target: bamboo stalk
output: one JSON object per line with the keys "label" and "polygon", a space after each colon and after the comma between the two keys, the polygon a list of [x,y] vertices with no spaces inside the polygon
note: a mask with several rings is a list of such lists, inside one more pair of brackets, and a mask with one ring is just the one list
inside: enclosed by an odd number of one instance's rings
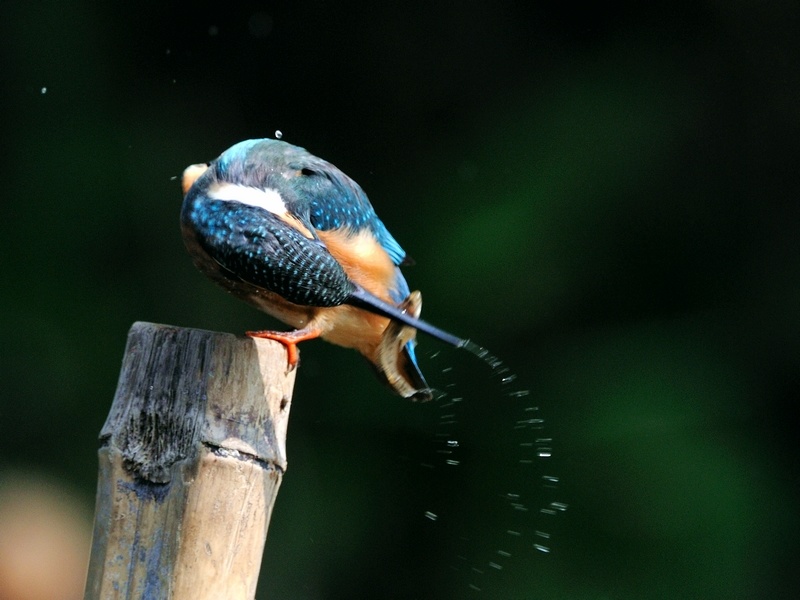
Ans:
{"label": "bamboo stalk", "polygon": [[84,600],[129,599],[133,598],[186,600],[253,599],[271,512],[286,465],[285,439],[295,372],[286,373],[286,351],[279,343],[204,331],[136,322],[130,330],[116,395],[101,435],[100,461],[93,543]]}

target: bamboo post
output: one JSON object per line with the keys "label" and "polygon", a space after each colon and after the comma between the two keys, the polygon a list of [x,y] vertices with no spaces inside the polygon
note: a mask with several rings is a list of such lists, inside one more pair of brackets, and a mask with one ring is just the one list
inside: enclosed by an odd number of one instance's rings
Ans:
{"label": "bamboo post", "polygon": [[254,598],[270,516],[286,464],[285,440],[295,371],[287,373],[285,348],[273,341],[138,322],[131,327],[114,402],[100,436],[99,471],[93,541],[84,600],[131,599],[213,600]]}

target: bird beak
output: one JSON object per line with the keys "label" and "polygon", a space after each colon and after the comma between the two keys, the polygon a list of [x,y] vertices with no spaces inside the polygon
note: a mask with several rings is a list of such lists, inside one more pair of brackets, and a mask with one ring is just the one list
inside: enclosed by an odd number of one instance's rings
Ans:
{"label": "bird beak", "polygon": [[209,165],[206,163],[197,164],[191,165],[184,170],[182,177],[182,187],[183,195],[186,196],[186,195],[196,180],[208,169]]}
{"label": "bird beak", "polygon": [[[400,396],[417,401],[427,401],[432,399],[432,391],[425,380],[418,366],[414,351],[417,330],[392,319],[383,333],[376,354],[374,365],[382,379]],[[422,303],[420,291],[413,291],[399,306],[400,310],[408,313],[415,318],[419,318]]]}

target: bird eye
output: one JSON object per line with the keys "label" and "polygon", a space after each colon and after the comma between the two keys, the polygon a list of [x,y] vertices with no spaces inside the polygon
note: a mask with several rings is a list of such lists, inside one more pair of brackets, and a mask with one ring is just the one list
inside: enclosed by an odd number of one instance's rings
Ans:
{"label": "bird eye", "polygon": [[300,170],[300,174],[306,176],[310,176],[317,175],[315,171],[309,168],[304,167]]}

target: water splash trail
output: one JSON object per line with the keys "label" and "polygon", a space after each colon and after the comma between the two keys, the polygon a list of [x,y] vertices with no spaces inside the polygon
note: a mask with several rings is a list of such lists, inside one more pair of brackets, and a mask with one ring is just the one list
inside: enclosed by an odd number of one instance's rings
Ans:
{"label": "water splash trail", "polygon": [[[531,403],[531,390],[520,386],[517,375],[500,359],[487,349],[468,340],[463,340],[456,347],[478,358],[491,369],[489,378],[468,389],[458,378],[438,392],[434,400],[440,410],[435,437],[436,459],[420,464],[427,469],[440,471],[437,486],[451,485],[451,495],[483,488],[490,498],[476,502],[474,496],[467,502],[467,506],[481,505],[481,514],[469,514],[469,508],[446,506],[433,507],[424,514],[433,527],[442,527],[455,542],[454,561],[449,568],[461,574],[470,592],[481,592],[498,583],[498,579],[525,577],[531,568],[523,566],[527,557],[552,553],[554,519],[568,508],[559,496],[559,478],[550,471],[554,450],[552,437],[545,431],[545,424],[538,407]],[[440,369],[443,375],[459,377],[454,364]],[[467,430],[470,426],[477,431],[477,437],[470,440]],[[443,355],[440,351],[430,355],[431,360]],[[458,468],[459,474],[453,478],[451,469]],[[492,390],[481,390],[489,382]]]}

